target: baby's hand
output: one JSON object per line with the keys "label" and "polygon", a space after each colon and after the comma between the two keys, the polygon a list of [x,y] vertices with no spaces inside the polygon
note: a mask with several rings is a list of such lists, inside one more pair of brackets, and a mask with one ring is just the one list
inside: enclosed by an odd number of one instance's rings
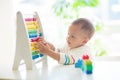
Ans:
{"label": "baby's hand", "polygon": [[49,48],[55,51],[55,49],[54,45],[48,42],[45,43],[49,46]]}
{"label": "baby's hand", "polygon": [[37,51],[41,53],[45,53],[43,54],[49,53],[50,49],[48,45],[44,42],[37,42],[36,47],[38,50]]}

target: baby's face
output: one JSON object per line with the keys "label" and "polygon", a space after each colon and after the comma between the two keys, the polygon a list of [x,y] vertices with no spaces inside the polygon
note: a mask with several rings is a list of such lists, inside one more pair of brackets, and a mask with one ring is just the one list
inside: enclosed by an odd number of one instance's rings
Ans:
{"label": "baby's face", "polygon": [[85,44],[84,41],[85,40],[83,31],[80,29],[81,28],[75,25],[71,25],[68,30],[68,32],[67,41],[68,45],[71,49],[79,47]]}

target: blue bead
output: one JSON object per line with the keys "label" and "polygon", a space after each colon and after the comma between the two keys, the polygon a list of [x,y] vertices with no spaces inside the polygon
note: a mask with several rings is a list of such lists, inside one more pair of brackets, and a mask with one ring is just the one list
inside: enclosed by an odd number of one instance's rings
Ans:
{"label": "blue bead", "polygon": [[92,74],[92,70],[90,71],[86,71],[86,74]]}
{"label": "blue bead", "polygon": [[40,57],[38,56],[40,55],[33,55],[32,58],[33,60]]}
{"label": "blue bead", "polygon": [[43,54],[39,54],[40,57],[43,57],[45,55]]}
{"label": "blue bead", "polygon": [[29,34],[29,38],[32,38],[37,37],[37,34]]}
{"label": "blue bead", "polygon": [[41,31],[39,34],[40,37],[43,35]]}

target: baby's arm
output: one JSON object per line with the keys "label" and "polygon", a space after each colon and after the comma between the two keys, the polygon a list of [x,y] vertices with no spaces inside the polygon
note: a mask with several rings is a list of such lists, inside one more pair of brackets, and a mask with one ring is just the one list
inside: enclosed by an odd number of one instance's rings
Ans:
{"label": "baby's arm", "polygon": [[56,52],[53,50],[47,45],[42,42],[39,42],[36,47],[38,48],[38,52],[40,52],[47,55],[56,60],[61,64],[67,65],[72,64],[76,63],[75,62],[74,56],[72,55],[68,55],[64,53]]}
{"label": "baby's arm", "polygon": [[49,46],[49,48],[55,51],[55,49],[54,45],[48,42],[45,43]]}
{"label": "baby's arm", "polygon": [[58,61],[59,61],[60,57],[60,53],[59,55],[58,53],[54,51],[54,46],[52,46],[49,42],[49,44],[41,42],[38,42],[36,46],[36,47],[38,50],[37,51],[47,55]]}
{"label": "baby's arm", "polygon": [[[49,44],[47,44],[42,42],[38,42],[36,46],[38,49],[37,51],[46,55],[47,55],[56,60],[60,63],[63,64],[69,64],[67,63],[71,64],[75,64],[73,63],[75,62],[73,56],[71,55],[62,54],[58,52],[56,52],[48,46],[52,44],[47,45]],[[52,47],[53,47],[53,46],[52,45]]]}
{"label": "baby's arm", "polygon": [[74,54],[70,55],[72,54],[64,53],[63,51],[63,54],[60,50],[60,52],[56,52],[52,49],[49,47],[49,45],[42,43],[44,42],[40,42],[37,44],[38,52],[39,52],[43,53],[58,61],[60,64],[68,65],[73,64],[76,62],[77,62],[78,59],[81,58],[82,54],[79,53],[79,51],[74,52]]}

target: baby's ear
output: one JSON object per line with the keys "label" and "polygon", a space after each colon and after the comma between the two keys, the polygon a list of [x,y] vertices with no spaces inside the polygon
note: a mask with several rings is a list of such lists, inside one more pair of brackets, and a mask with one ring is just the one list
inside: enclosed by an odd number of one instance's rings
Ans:
{"label": "baby's ear", "polygon": [[83,43],[84,44],[85,44],[90,40],[88,38],[84,38]]}

